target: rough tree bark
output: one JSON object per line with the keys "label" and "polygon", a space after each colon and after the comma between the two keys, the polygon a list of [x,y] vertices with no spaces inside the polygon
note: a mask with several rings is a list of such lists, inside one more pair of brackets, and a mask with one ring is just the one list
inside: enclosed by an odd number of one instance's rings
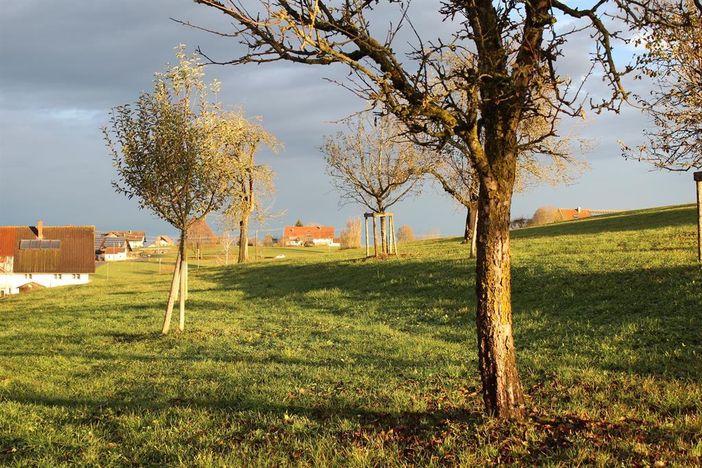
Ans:
{"label": "rough tree bark", "polygon": [[387,255],[388,253],[387,236],[386,217],[380,217],[380,226],[381,248],[381,255]]}
{"label": "rough tree bark", "polygon": [[238,263],[243,263],[247,261],[248,257],[248,223],[249,219],[248,215],[244,215],[240,221],[239,251],[238,252]]}
{"label": "rough tree bark", "polygon": [[509,227],[511,202],[516,165],[516,151],[505,150],[499,145],[487,143],[488,151],[493,161],[492,170],[495,176],[482,176],[478,206],[478,229],[476,271],[477,312],[476,317],[478,335],[479,365],[484,403],[489,412],[500,418],[521,419],[525,411],[523,391],[517,368],[516,353],[512,328],[510,238]]}

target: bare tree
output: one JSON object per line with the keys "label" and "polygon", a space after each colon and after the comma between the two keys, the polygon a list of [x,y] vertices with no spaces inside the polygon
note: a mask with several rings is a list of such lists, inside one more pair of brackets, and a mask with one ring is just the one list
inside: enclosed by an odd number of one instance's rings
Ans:
{"label": "bare tree", "polygon": [[[346,134],[340,133],[333,137],[327,137],[323,149],[327,165],[327,170],[343,201],[358,203],[375,213],[383,213],[392,206],[417,189],[422,174],[419,165],[424,155],[423,149],[401,137],[401,128],[393,117],[388,115],[372,119],[367,115],[360,115],[347,122],[349,130]],[[386,218],[380,217],[381,254],[388,254],[388,247],[386,241]]]}
{"label": "bare tree", "polygon": [[117,174],[117,180],[112,182],[117,192],[138,200],[140,208],[148,209],[180,231],[179,249],[162,330],[163,335],[168,333],[175,300],[180,287],[180,306],[179,329],[184,330],[187,271],[186,243],[188,228],[222,205],[227,195],[232,168],[219,142],[217,127],[220,118],[217,105],[208,101],[209,92],[217,90],[216,82],[209,87],[203,82],[203,70],[197,57],[186,57],[183,45],[177,49],[178,64],[154,76],[154,92],[142,94],[135,103],[116,107],[112,110],[109,127],[102,128]]}
{"label": "bare tree", "polygon": [[256,164],[255,155],[261,145],[265,145],[274,151],[279,150],[280,144],[274,136],[263,128],[259,121],[247,121],[242,112],[228,113],[226,121],[222,122],[222,127],[226,129],[227,151],[235,166],[231,188],[223,214],[222,221],[227,229],[237,224],[239,231],[239,242],[238,263],[246,262],[248,258],[248,234],[250,218],[253,213],[264,216],[265,208],[265,200],[271,196],[275,191],[273,170],[267,165]]}
{"label": "bare tree", "polygon": [[[623,39],[621,25],[646,26],[655,12],[648,8],[649,1],[600,0],[585,8],[573,7],[559,0],[512,1],[476,0],[444,0],[438,8],[448,26],[454,25],[454,38],[427,42],[412,27],[408,2],[392,2],[398,13],[396,18],[374,15],[375,0],[352,0],[338,3],[327,0],[259,0],[258,4],[207,0],[194,1],[227,15],[234,22],[233,31],[219,32],[220,36],[237,38],[245,47],[244,54],[224,64],[262,63],[284,60],[313,65],[344,64],[350,69],[349,80],[341,83],[361,97],[401,120],[412,134],[421,135],[438,148],[451,144],[468,157],[480,181],[476,288],[479,367],[483,388],[483,398],[488,412],[506,418],[521,418],[525,411],[523,391],[517,368],[512,326],[509,221],[519,151],[518,132],[520,122],[537,114],[552,121],[560,114],[580,115],[582,82],[574,84],[566,77],[558,76],[556,64],[571,36],[586,37],[594,45],[581,60],[591,60],[612,94],[591,105],[599,110],[617,110],[627,95],[620,78],[632,68],[617,68],[612,50],[615,42]],[[416,35],[415,48],[402,58],[393,41],[404,24]],[[449,52],[466,58],[459,67],[447,67],[441,55]],[[546,112],[536,103],[545,96],[549,100]],[[562,27],[556,17],[566,17],[571,23]],[[390,27],[379,34],[378,20]]]}
{"label": "bare tree", "polygon": [[670,3],[656,22],[656,26],[638,39],[638,45],[647,50],[639,59],[643,65],[642,73],[654,82],[654,88],[649,95],[637,96],[638,101],[654,123],[655,129],[651,131],[644,131],[647,142],[634,149],[622,143],[624,156],[648,161],[661,168],[678,171],[686,171],[693,168],[702,168],[702,1],[683,0],[677,3]]}

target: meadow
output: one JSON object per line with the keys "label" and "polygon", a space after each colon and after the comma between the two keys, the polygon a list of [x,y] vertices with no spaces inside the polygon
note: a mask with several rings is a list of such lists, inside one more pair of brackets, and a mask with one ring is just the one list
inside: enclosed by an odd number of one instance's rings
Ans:
{"label": "meadow", "polygon": [[[537,464],[554,466],[591,465],[689,466],[702,464],[702,269],[696,259],[695,207],[690,205],[629,212],[513,232],[513,308],[519,368],[528,397],[529,414],[525,421],[508,423],[482,415],[475,335],[474,261],[467,258],[467,247],[454,237],[400,245],[400,258],[364,260],[362,250],[274,249],[263,251],[264,260],[245,265],[192,264],[185,333],[159,334],[170,277],[168,268],[155,262],[126,262],[100,266],[90,285],[42,290],[0,300],[0,465],[168,465],[205,466],[320,465],[357,466]],[[274,259],[282,250],[287,258]]]}

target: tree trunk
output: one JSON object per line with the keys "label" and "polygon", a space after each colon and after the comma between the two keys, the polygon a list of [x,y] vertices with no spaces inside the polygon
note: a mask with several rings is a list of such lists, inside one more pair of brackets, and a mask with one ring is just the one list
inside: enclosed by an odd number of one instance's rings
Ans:
{"label": "tree trunk", "polygon": [[483,388],[483,397],[487,412],[501,418],[522,418],[525,410],[523,392],[518,373],[512,327],[511,292],[511,269],[509,227],[511,196],[512,191],[508,176],[499,183],[492,181],[481,181],[481,189],[479,201],[476,277],[477,311],[476,315],[478,338],[479,367]]}
{"label": "tree trunk", "polygon": [[239,253],[238,254],[238,263],[245,263],[248,259],[248,228],[249,216],[245,212],[240,223]]}
{"label": "tree trunk", "polygon": [[477,237],[478,215],[478,204],[476,203],[471,211],[475,214],[472,216],[471,227],[471,240],[469,256],[471,258],[475,258],[477,254]]}
{"label": "tree trunk", "polygon": [[470,259],[476,257],[476,251],[478,207],[477,203],[467,207],[466,223],[465,226],[463,243],[469,244],[470,247],[469,254]]}
{"label": "tree trunk", "polygon": [[470,207],[466,207],[466,218],[465,223],[464,234],[462,243],[467,244],[471,241],[471,236],[472,232],[471,227],[471,213],[472,211]]}
{"label": "tree trunk", "polygon": [[170,323],[175,302],[177,296],[181,278],[180,271],[180,245],[179,247],[179,252],[175,262],[174,271],[166,311],[164,317],[164,322],[162,328],[162,334],[164,335],[168,334],[170,327]]}

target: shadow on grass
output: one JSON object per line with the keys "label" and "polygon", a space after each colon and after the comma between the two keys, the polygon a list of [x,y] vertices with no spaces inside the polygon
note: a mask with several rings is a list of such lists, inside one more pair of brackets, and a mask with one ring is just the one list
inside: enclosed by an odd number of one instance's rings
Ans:
{"label": "shadow on grass", "polygon": [[[702,337],[694,331],[702,328],[702,271],[694,265],[619,271],[577,273],[566,269],[547,270],[528,265],[514,265],[513,270],[513,304],[517,344],[520,348],[565,359],[572,353],[584,356],[602,369],[681,378],[702,378],[702,369],[696,365],[695,352],[702,353]],[[416,260],[375,262],[332,262],[320,264],[281,265],[271,264],[248,268],[211,270],[206,275],[221,288],[238,290],[248,300],[263,298],[288,302],[299,309],[364,320],[368,323],[386,323],[395,328],[419,335],[429,333],[448,342],[466,342],[472,347],[475,340],[474,320],[475,300],[473,290],[474,274],[468,261],[433,260]],[[206,301],[193,306],[204,310],[217,306]],[[367,302],[374,305],[360,309],[354,305]]]}

